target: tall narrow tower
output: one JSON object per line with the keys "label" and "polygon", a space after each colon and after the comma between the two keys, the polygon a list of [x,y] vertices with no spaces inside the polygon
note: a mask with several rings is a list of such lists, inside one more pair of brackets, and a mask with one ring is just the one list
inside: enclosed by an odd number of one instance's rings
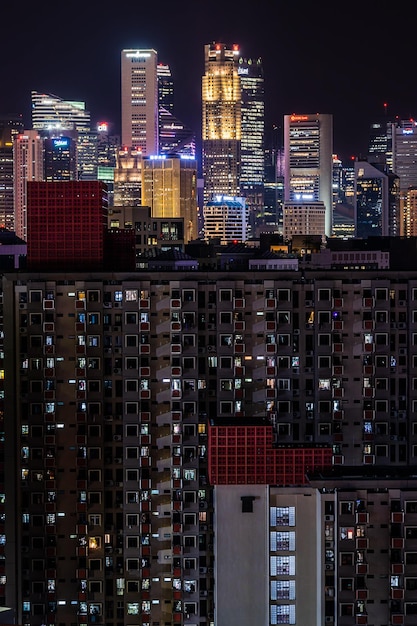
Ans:
{"label": "tall narrow tower", "polygon": [[235,45],[228,49],[224,43],[213,43],[205,46],[205,73],[202,80],[202,156],[204,187],[204,204],[218,195],[239,196],[241,136],[241,81],[238,73],[239,47]]}
{"label": "tall narrow tower", "polygon": [[44,140],[39,134],[37,130],[28,130],[18,134],[14,139],[14,161],[13,178],[15,205],[14,228],[17,235],[23,240],[27,241],[27,181],[40,181],[44,180],[44,154],[43,150]]}
{"label": "tall narrow tower", "polygon": [[13,145],[15,136],[23,131],[24,125],[20,116],[1,116],[0,119],[0,226],[11,230],[15,230],[14,211],[14,182],[13,162],[14,154]]}
{"label": "tall narrow tower", "polygon": [[141,50],[137,49],[124,49],[121,54],[121,131],[122,145],[128,148],[133,148],[141,151],[143,156],[157,154],[158,150],[158,86],[157,63],[157,52],[152,49]]}
{"label": "tall narrow tower", "polygon": [[240,58],[238,72],[241,79],[242,97],[241,158],[241,165],[240,184],[241,196],[245,197],[251,226],[256,227],[256,215],[263,212],[264,200],[264,190],[265,158],[264,154],[265,116],[265,105],[263,67],[261,59],[246,59]]}
{"label": "tall narrow tower", "polygon": [[313,114],[297,115],[284,115],[284,154],[285,176],[285,202],[308,203],[322,201],[326,207],[325,235],[330,237],[332,233],[332,195],[333,149],[333,118],[331,114]]}

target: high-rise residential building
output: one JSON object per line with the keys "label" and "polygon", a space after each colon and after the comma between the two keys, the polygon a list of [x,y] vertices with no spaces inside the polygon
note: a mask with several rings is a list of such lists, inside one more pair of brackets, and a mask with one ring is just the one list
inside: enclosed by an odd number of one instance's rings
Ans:
{"label": "high-rise residential building", "polygon": [[355,161],[355,188],[354,211],[355,233],[356,237],[365,238],[371,236],[396,236],[400,234],[400,200],[399,177],[391,173],[383,166],[372,165],[366,161]]}
{"label": "high-rise residential building", "polygon": [[52,94],[32,91],[31,95],[32,107],[31,113],[32,117],[32,128],[38,130],[41,135],[47,138],[58,138],[64,135],[72,137],[76,142],[77,149],[76,153],[77,173],[77,179],[95,180],[97,176],[97,133],[91,131],[91,117],[90,112],[86,110],[85,102],[80,101],[66,100]]}
{"label": "high-rise residential building", "polygon": [[325,235],[330,237],[332,233],[332,217],[333,207],[332,184],[333,162],[333,116],[329,114],[315,114],[298,114],[284,115],[284,130],[285,202],[323,202],[326,208]]}
{"label": "high-rise residential building", "polygon": [[[0,505],[0,604],[13,613],[9,623],[23,624],[132,626],[138,624],[245,626],[289,623],[314,625],[413,624],[416,602],[417,455],[416,382],[417,281],[414,269],[354,269],[354,257],[350,269],[273,271],[120,271],[16,270],[4,272],[1,285],[0,348],[0,445],[4,467]],[[404,243],[397,245],[403,261],[407,259]]]}
{"label": "high-rise residential building", "polygon": [[14,167],[13,174],[14,196],[15,209],[14,214],[14,228],[18,236],[25,241],[27,240],[27,182],[32,180],[39,181],[44,180],[44,140],[36,130],[29,130],[18,134],[14,139]]}
{"label": "high-rise residential building", "polygon": [[263,214],[264,198],[265,156],[265,100],[263,66],[261,59],[244,59],[239,57],[238,71],[241,81],[241,157],[240,180],[240,195],[245,197],[249,215],[249,220],[253,234],[259,217]]}
{"label": "high-rise residential building", "polygon": [[240,52],[237,44],[230,47],[222,43],[206,44],[204,49],[205,59],[205,73],[202,79],[202,162],[204,189],[204,205],[218,195],[233,196],[240,196],[241,136],[241,101],[242,97],[241,80],[238,72]]}
{"label": "high-rise residential building", "polygon": [[159,146],[158,136],[159,130],[159,121],[157,53],[154,49],[124,49],[121,53],[121,142],[123,147],[141,151],[143,156],[157,154]]}
{"label": "high-rise residential building", "polygon": [[142,164],[142,204],[151,207],[152,217],[165,218],[182,217],[184,221],[184,238],[186,243],[197,237],[197,162],[194,158],[176,157],[168,158],[163,155],[144,158]]}
{"label": "high-rise residential building", "polygon": [[32,180],[27,182],[27,234],[28,266],[32,270],[39,268],[86,269],[103,269],[105,242],[105,234],[107,230],[107,191],[105,185],[98,181],[65,181],[41,182]]}
{"label": "high-rise residential building", "polygon": [[15,230],[14,201],[14,152],[13,147],[15,136],[23,131],[24,125],[21,116],[14,116],[1,116],[0,119],[0,227],[6,228],[10,230]]}

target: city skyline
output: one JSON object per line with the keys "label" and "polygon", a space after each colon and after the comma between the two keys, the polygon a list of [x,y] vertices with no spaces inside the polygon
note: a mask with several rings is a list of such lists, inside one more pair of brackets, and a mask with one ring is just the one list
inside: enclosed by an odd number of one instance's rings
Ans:
{"label": "city skyline", "polygon": [[[310,11],[303,20],[303,3],[299,4],[296,17],[290,8],[257,3],[257,12],[248,13],[238,7],[232,12],[209,12],[205,7],[197,12],[191,3],[183,1],[167,14],[163,11],[170,6],[146,7],[111,16],[111,31],[106,31],[95,8],[87,5],[83,10],[83,29],[88,29],[88,37],[80,32],[76,16],[65,16],[65,30],[56,20],[55,11],[47,1],[32,20],[29,8],[16,36],[14,27],[6,28],[0,44],[3,61],[3,79],[8,87],[0,96],[0,113],[5,114],[21,113],[28,124],[30,116],[30,93],[32,89],[53,93],[63,98],[85,101],[94,123],[104,118],[114,124],[115,131],[120,133],[120,51],[126,47],[157,49],[159,61],[171,67],[175,88],[175,114],[200,135],[201,131],[201,80],[204,73],[204,45],[214,41],[239,44],[243,58],[261,58],[264,66],[266,102],[266,130],[282,127],[284,114],[320,112],[334,116],[334,150],[344,159],[361,154],[367,149],[369,123],[386,111],[405,119],[413,115],[417,100],[412,71],[412,45],[408,35],[415,9],[407,10],[407,20],[401,26],[399,40],[380,36],[386,29],[386,17],[354,2],[341,17]],[[4,23],[13,24],[18,18],[13,7],[8,7]],[[42,25],[42,37],[31,37],[34,18]],[[71,35],[77,40],[72,46]]]}

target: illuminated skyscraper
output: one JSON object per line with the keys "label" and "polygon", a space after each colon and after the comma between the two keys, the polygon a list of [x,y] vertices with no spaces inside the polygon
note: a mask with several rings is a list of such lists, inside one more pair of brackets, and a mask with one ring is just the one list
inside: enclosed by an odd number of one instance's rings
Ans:
{"label": "illuminated skyscraper", "polygon": [[90,132],[91,117],[90,113],[86,110],[84,102],[64,100],[56,95],[33,91],[31,92],[32,114],[32,128],[41,131],[46,131],[49,133],[60,134],[64,131],[69,130],[76,130],[81,133]]}
{"label": "illuminated skyscraper", "polygon": [[13,147],[14,137],[19,133],[23,131],[23,122],[21,118],[17,116],[2,116],[0,120],[0,226],[14,231],[14,207],[13,168]]}
{"label": "illuminated skyscraper", "polygon": [[158,63],[157,66],[158,88],[158,98],[159,106],[172,113],[174,109],[174,86],[171,71],[169,65],[160,63]]}
{"label": "illuminated skyscraper", "polygon": [[239,58],[238,73],[241,79],[242,97],[241,113],[242,117],[241,138],[241,161],[240,184],[241,195],[246,198],[246,205],[249,211],[250,224],[253,228],[256,223],[256,215],[263,213],[264,195],[265,156],[264,149],[265,119],[264,84],[262,59],[245,59]]}
{"label": "illuminated skyscraper", "polygon": [[355,215],[356,237],[365,238],[372,236],[398,236],[400,232],[400,200],[399,177],[387,170],[385,166],[372,165],[366,161],[355,161],[355,200],[354,205]]}
{"label": "illuminated skyscraper", "polygon": [[46,182],[57,181],[77,181],[77,160],[76,155],[77,153],[75,140],[68,136],[61,136],[57,137],[44,139],[44,178]]}
{"label": "illuminated skyscraper", "polygon": [[143,156],[158,154],[158,89],[157,52],[152,49],[141,50],[137,49],[123,49],[121,55],[121,138],[123,146],[141,151]]}
{"label": "illuminated skyscraper", "polygon": [[239,48],[236,44],[229,48],[224,43],[212,43],[205,46],[205,73],[202,79],[202,157],[204,188],[204,205],[218,195],[239,196],[241,140],[241,80],[238,72]]}
{"label": "illuminated skyscraper", "polygon": [[97,176],[97,133],[91,130],[91,115],[86,109],[85,103],[81,101],[64,100],[54,95],[32,91],[32,128],[37,130],[43,137],[60,138],[63,134],[67,137],[72,137],[76,142],[76,159],[77,177],[81,180],[95,180]]}
{"label": "illuminated skyscraper", "polygon": [[29,130],[18,134],[14,140],[14,168],[13,177],[15,209],[14,226],[17,235],[24,240],[27,241],[27,182],[32,180],[36,181],[40,181],[44,180],[44,168],[43,139],[36,130]]}
{"label": "illuminated skyscraper", "polygon": [[329,114],[309,114],[297,115],[284,115],[284,156],[285,178],[285,202],[308,203],[322,201],[326,208],[325,235],[330,237],[332,233],[332,203],[333,145],[333,117]]}
{"label": "illuminated skyscraper", "polygon": [[195,143],[195,133],[182,122],[174,115],[174,86],[169,66],[164,64],[158,63],[157,68],[158,81],[159,117],[159,154],[164,154],[170,157],[181,154],[195,157],[196,152]]}

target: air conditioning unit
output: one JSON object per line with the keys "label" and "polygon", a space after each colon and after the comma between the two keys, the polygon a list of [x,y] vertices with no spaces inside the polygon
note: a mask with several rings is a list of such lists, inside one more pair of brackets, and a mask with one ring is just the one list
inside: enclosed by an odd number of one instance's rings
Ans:
{"label": "air conditioning unit", "polygon": [[333,522],[334,520],[334,516],[332,515],[325,515],[325,521],[328,522]]}
{"label": "air conditioning unit", "polygon": [[122,436],[121,435],[117,435],[117,434],[113,436],[113,440],[116,441],[120,441],[122,440]]}
{"label": "air conditioning unit", "polygon": [[306,435],[305,438],[305,440],[309,442],[313,441],[313,436],[311,435]]}
{"label": "air conditioning unit", "polygon": [[305,306],[313,306],[313,301],[309,300],[306,300],[305,302]]}
{"label": "air conditioning unit", "polygon": [[294,332],[293,330],[294,335],[299,335],[300,333],[300,329],[294,329]]}
{"label": "air conditioning unit", "polygon": [[325,567],[326,570],[332,570],[334,569],[333,564],[326,564]]}
{"label": "air conditioning unit", "polygon": [[120,548],[116,548],[115,551],[116,554],[122,554],[122,549]]}
{"label": "air conditioning unit", "polygon": [[121,373],[121,369],[119,368],[114,368],[113,372],[116,374],[120,374]]}
{"label": "air conditioning unit", "polygon": [[122,459],[119,457],[118,457],[114,459],[114,462],[119,464],[122,463]]}
{"label": "air conditioning unit", "polygon": [[105,483],[106,486],[109,487],[113,486],[114,484],[115,483],[111,480],[106,480]]}

